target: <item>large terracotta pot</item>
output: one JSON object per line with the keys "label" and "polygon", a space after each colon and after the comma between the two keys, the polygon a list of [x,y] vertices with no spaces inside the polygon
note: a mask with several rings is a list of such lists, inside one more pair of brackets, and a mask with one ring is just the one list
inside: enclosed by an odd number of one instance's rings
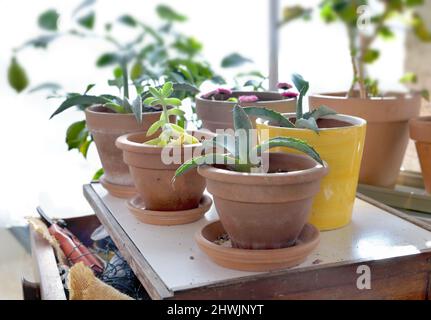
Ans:
{"label": "large terracotta pot", "polygon": [[[233,107],[238,103],[226,101],[220,101],[205,99],[201,95],[196,97],[196,111],[199,119],[202,120],[203,128],[214,132],[218,129],[233,129],[233,120],[232,113]],[[252,103],[241,103],[241,106],[250,106],[265,107],[282,113],[295,111],[296,105],[296,99],[284,99],[279,92],[273,92],[233,91],[231,96],[238,97],[244,95],[256,95],[259,99],[259,101]]]}
{"label": "large terracotta pot", "polygon": [[[355,117],[344,115],[325,116],[325,119],[318,120],[319,134],[307,129],[288,128],[273,126],[259,119],[257,121],[257,128],[260,141],[280,136],[297,138],[305,141],[315,148],[323,160],[327,162],[329,167],[329,173],[322,181],[321,189],[314,201],[311,213],[310,222],[321,230],[330,230],[342,227],[350,222],[355,198],[366,130],[366,124],[365,120]],[[285,151],[298,153],[297,151],[285,148],[274,148],[274,151]],[[294,121],[295,114],[285,114]]]}
{"label": "large terracotta pot", "polygon": [[387,97],[366,99],[354,98],[346,98],[344,93],[334,93],[332,94],[313,95],[309,97],[310,108],[313,109],[321,105],[325,105],[343,114],[347,114],[362,118],[367,121],[367,133],[364,152],[359,179],[360,183],[374,185],[384,187],[393,187],[396,182],[408,143],[408,120],[419,115],[421,103],[421,97],[418,95],[407,96],[399,94],[393,94]]}
{"label": "large terracotta pot", "polygon": [[411,139],[415,140],[416,147],[421,167],[422,173],[424,179],[426,191],[431,194],[431,116],[426,117],[422,117],[413,119],[410,120],[410,135]]}
{"label": "large terracotta pot", "polygon": [[213,195],[214,202],[221,222],[231,240],[233,247],[245,249],[269,249],[282,248],[294,245],[296,240],[308,219],[314,195],[319,192],[321,180],[328,170],[307,156],[282,153],[270,153],[269,158],[269,173],[240,173],[211,166],[203,166],[198,169],[199,174],[206,178],[208,191]]}
{"label": "large terracotta pot", "polygon": [[131,197],[135,192],[133,181],[130,175],[128,167],[124,162],[122,152],[115,146],[115,142],[118,137],[131,132],[146,132],[152,124],[160,118],[160,112],[148,113],[144,113],[142,124],[139,124],[133,114],[118,114],[103,106],[93,106],[85,109],[86,120],[86,124],[94,139],[101,162],[104,170],[104,174],[101,180],[105,186],[108,186],[108,191],[115,196],[122,197]]}
{"label": "large terracotta pot", "polygon": [[[202,198],[203,193],[205,189],[205,179],[198,174],[196,169],[191,170],[173,181],[174,174],[181,164],[193,157],[194,153],[199,152],[203,144],[186,145],[179,147],[161,147],[145,144],[144,142],[149,140],[145,133],[131,133],[118,138],[116,143],[117,147],[123,151],[124,162],[128,165],[135,185],[138,193],[145,204],[146,210],[161,211],[182,211],[197,208]],[[178,163],[165,164],[162,159],[162,152],[164,156],[167,154],[175,154],[179,155],[179,159]],[[209,133],[198,131],[193,131],[192,134],[200,140],[207,139],[213,136]]]}

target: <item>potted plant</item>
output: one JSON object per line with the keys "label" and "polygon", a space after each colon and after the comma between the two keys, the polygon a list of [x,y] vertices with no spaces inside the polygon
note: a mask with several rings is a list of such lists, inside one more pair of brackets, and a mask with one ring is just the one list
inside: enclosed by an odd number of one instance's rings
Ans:
{"label": "potted plant", "polygon": [[[202,148],[202,141],[213,135],[197,131],[188,132],[183,128],[171,122],[170,116],[182,116],[184,112],[177,107],[181,105],[181,100],[171,97],[174,90],[172,82],[167,82],[161,88],[149,87],[150,96],[144,100],[144,105],[155,106],[161,106],[162,111],[158,119],[152,123],[147,132],[132,133],[119,137],[116,142],[117,147],[122,150],[125,163],[129,166],[132,177],[138,193],[136,197],[128,202],[129,209],[145,222],[152,224],[181,224],[191,222],[200,218],[209,208],[212,202],[202,196],[205,189],[205,180],[197,174],[196,170],[190,172],[185,176],[171,184],[175,170],[184,162],[191,158],[196,149]],[[160,135],[154,137],[155,133],[161,129]],[[169,110],[168,106],[173,106]]]}
{"label": "potted plant", "polygon": [[[202,122],[203,128],[207,129],[215,133],[217,129],[225,130],[226,129],[233,129],[232,114],[233,107],[238,104],[241,106],[264,106],[270,109],[282,112],[294,111],[295,101],[295,94],[287,91],[281,93],[269,91],[246,91],[232,90],[224,88],[217,88],[216,90],[200,95],[196,97],[196,111],[199,118]],[[281,89],[288,89],[283,82],[279,87]],[[254,88],[262,88],[255,84]]]}
{"label": "potted plant", "polygon": [[[426,27],[415,7],[422,4],[422,1],[380,1],[382,5],[381,11],[375,14],[370,11],[369,1],[324,0],[321,4],[321,15],[326,22],[340,21],[345,25],[348,35],[353,74],[353,81],[348,91],[310,95],[309,100],[311,109],[324,103],[338,112],[364,118],[367,122],[367,133],[364,152],[359,181],[363,183],[385,187],[394,187],[404,156],[408,141],[408,120],[419,115],[421,104],[421,95],[416,92],[405,93],[399,92],[381,92],[378,87],[378,81],[370,77],[367,73],[367,65],[376,61],[379,56],[379,52],[374,46],[377,37],[390,38],[394,36],[393,28],[390,23],[392,18],[405,14],[404,21],[409,22],[414,32],[419,38],[427,41],[431,39],[426,33]],[[400,80],[405,83],[413,81],[417,78],[410,72]],[[428,97],[428,91],[422,91],[423,97]]]}
{"label": "potted plant", "polygon": [[[115,197],[128,198],[134,195],[136,191],[127,166],[123,161],[121,151],[116,148],[115,142],[118,137],[131,132],[146,132],[154,122],[158,120],[161,114],[161,107],[145,105],[141,102],[149,92],[139,85],[135,86],[137,92],[136,99],[130,101],[128,85],[122,87],[123,97],[108,94],[96,95],[88,94],[94,85],[90,85],[83,94],[70,94],[61,104],[51,117],[52,118],[72,107],[78,107],[85,112],[86,121],[77,122],[68,129],[67,140],[69,147],[79,147],[82,153],[86,154],[90,145],[94,140],[103,168],[100,179],[101,184]],[[190,86],[183,84],[175,84],[174,88],[178,91],[198,90]],[[127,66],[123,66],[123,82],[127,83],[128,79]]]}
{"label": "potted plant", "polygon": [[350,222],[355,199],[362,154],[364,146],[366,127],[366,120],[351,116],[335,114],[335,112],[327,107],[322,106],[310,112],[304,113],[302,103],[310,84],[299,75],[293,75],[293,81],[299,93],[296,113],[281,114],[274,112],[264,114],[258,109],[250,107],[243,110],[248,113],[260,116],[257,120],[258,135],[267,139],[281,136],[298,138],[306,141],[318,151],[323,160],[327,162],[330,169],[328,174],[322,181],[321,189],[314,201],[310,218],[310,222],[322,230],[329,230],[339,228]]}
{"label": "potted plant", "polygon": [[410,120],[410,136],[415,142],[416,147],[421,167],[422,174],[424,179],[425,187],[426,191],[431,195],[431,117],[429,116],[427,117],[421,117]]}
{"label": "potted plant", "polygon": [[[197,167],[200,175],[206,179],[208,191],[212,194],[221,223],[232,241],[232,247],[246,249],[267,249],[284,248],[294,245],[297,238],[307,222],[313,198],[320,190],[320,181],[327,171],[326,167],[316,151],[305,142],[294,138],[282,137],[273,138],[258,145],[254,146],[252,136],[253,127],[250,120],[242,107],[235,105],[233,109],[233,119],[235,135],[220,134],[207,143],[211,146],[217,146],[223,148],[222,152],[209,153],[190,159],[177,169],[175,176],[175,181]],[[268,153],[264,151],[277,146],[289,147],[301,151],[310,157],[285,153]]]}

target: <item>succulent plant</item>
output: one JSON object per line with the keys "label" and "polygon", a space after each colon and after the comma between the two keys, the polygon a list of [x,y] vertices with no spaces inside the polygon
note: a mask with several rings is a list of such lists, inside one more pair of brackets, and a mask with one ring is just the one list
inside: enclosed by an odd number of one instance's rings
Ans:
{"label": "succulent plant", "polygon": [[[281,114],[275,111],[266,108],[256,107],[246,107],[242,109],[250,116],[256,116],[269,121],[276,125],[281,127],[300,128],[310,129],[318,133],[318,126],[316,121],[320,118],[329,115],[337,114],[335,111],[326,106],[321,106],[312,111],[304,113],[303,110],[303,99],[309,89],[309,84],[300,74],[293,74],[292,80],[299,93],[296,108],[296,117],[295,124]],[[284,87],[290,89],[289,85]]]}
{"label": "succulent plant", "polygon": [[190,159],[177,169],[174,177],[177,177],[192,169],[204,164],[223,164],[233,171],[250,173],[255,169],[261,168],[262,164],[258,158],[264,152],[274,147],[288,147],[302,152],[308,155],[319,163],[324,164],[318,153],[309,145],[305,142],[296,138],[282,137],[276,137],[263,142],[255,146],[252,145],[252,133],[253,127],[248,116],[242,107],[236,104],[233,110],[233,118],[235,135],[221,134],[208,141],[204,141],[204,146],[213,147],[222,147],[227,153],[211,153]]}
{"label": "succulent plant", "polygon": [[184,118],[184,111],[179,108],[183,102],[180,99],[171,97],[174,91],[173,82],[166,82],[161,88],[149,87],[148,89],[151,96],[147,97],[144,101],[144,105],[148,105],[153,107],[160,106],[162,107],[162,112],[159,120],[152,124],[147,132],[147,136],[150,136],[154,134],[161,128],[162,130],[161,134],[156,138],[144,143],[161,147],[178,145],[199,143],[199,140],[187,133],[184,128],[176,124],[170,122],[170,116],[175,116],[180,118]]}

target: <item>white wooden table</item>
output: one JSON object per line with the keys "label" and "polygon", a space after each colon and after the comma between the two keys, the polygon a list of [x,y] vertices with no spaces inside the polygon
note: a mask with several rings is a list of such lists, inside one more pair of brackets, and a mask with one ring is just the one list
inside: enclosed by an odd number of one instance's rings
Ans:
{"label": "white wooden table", "polygon": [[[144,285],[152,298],[157,299],[184,298],[221,298],[225,299],[250,298],[430,298],[431,248],[431,228],[422,222],[397,211],[368,199],[364,200],[357,198],[354,209],[352,222],[347,226],[338,230],[322,232],[320,245],[307,259],[303,264],[290,269],[268,273],[254,273],[231,270],[215,265],[198,247],[192,237],[199,228],[218,218],[214,205],[202,220],[191,224],[180,226],[154,226],[141,223],[127,209],[124,200],[110,196],[100,184],[84,185],[84,193],[87,199],[140,280]],[[370,266],[372,290],[360,290],[355,286],[358,276],[357,267],[363,264]]]}

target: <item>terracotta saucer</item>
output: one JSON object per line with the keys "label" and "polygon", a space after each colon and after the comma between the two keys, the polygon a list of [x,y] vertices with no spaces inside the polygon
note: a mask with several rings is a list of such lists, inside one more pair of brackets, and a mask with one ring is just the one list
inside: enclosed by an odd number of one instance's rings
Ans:
{"label": "terracotta saucer", "polygon": [[215,221],[205,226],[195,234],[195,239],[200,249],[206,253],[212,261],[221,266],[231,269],[258,272],[279,270],[292,267],[301,264],[311,252],[315,249],[319,242],[320,238],[320,234],[317,228],[312,225],[307,223],[303,229],[295,245],[291,247],[279,249],[261,250],[253,250],[233,248],[226,243],[224,246],[213,242],[221,235],[226,233],[220,221]]}
{"label": "terracotta saucer", "polygon": [[99,181],[104,188],[109,192],[109,194],[115,197],[127,199],[132,197],[136,195],[136,190],[134,187],[115,184],[106,181],[103,176],[102,176]]}
{"label": "terracotta saucer", "polygon": [[210,196],[204,195],[202,198],[198,207],[194,209],[179,211],[160,211],[146,210],[145,205],[139,195],[127,200],[127,206],[129,210],[133,213],[136,218],[142,222],[147,224],[168,226],[171,225],[179,225],[191,223],[196,221],[202,218],[206,212],[210,209],[212,204],[212,200]]}

